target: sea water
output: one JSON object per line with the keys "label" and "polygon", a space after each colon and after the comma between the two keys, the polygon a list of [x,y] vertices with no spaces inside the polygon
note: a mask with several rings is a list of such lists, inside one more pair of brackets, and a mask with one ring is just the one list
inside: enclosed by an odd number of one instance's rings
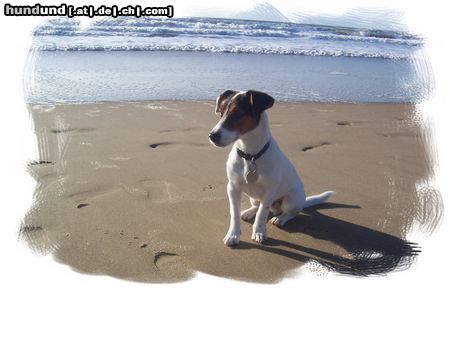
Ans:
{"label": "sea water", "polygon": [[276,22],[203,18],[157,19],[120,17],[95,20],[86,26],[74,19],[59,18],[48,20],[36,28],[25,75],[25,96],[28,103],[91,102],[104,101],[131,101],[161,99],[214,99],[225,89],[254,89],[267,92],[280,101],[365,102],[417,102],[429,95],[432,80],[419,71],[426,63],[422,38],[405,32],[375,30]]}

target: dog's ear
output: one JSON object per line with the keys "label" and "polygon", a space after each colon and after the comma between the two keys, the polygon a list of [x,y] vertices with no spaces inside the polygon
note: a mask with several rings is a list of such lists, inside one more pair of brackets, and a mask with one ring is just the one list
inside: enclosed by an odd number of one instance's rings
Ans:
{"label": "dog's ear", "polygon": [[222,115],[226,106],[225,102],[226,102],[228,98],[237,93],[237,91],[229,90],[224,91],[221,95],[220,94],[216,100],[215,114],[218,115]]}
{"label": "dog's ear", "polygon": [[249,101],[252,111],[255,115],[259,115],[260,114],[264,111],[272,107],[275,102],[274,98],[267,94],[262,92],[257,91],[249,90],[246,94],[249,100]]}

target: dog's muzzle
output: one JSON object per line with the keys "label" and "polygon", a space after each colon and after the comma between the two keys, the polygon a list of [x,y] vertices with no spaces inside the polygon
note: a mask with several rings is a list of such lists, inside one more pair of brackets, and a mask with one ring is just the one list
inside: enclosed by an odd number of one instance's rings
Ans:
{"label": "dog's muzzle", "polygon": [[210,141],[217,145],[219,142],[221,137],[221,133],[219,129],[218,131],[212,132],[209,134],[209,137]]}

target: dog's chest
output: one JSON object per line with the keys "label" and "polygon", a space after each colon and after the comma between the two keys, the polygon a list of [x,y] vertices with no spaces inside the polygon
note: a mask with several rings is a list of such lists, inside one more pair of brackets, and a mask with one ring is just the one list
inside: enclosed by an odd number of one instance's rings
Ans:
{"label": "dog's chest", "polygon": [[266,186],[261,182],[261,179],[257,180],[259,181],[253,182],[249,182],[249,183],[244,181],[242,184],[242,191],[247,195],[255,199],[260,200],[264,197],[267,190]]}
{"label": "dog's chest", "polygon": [[230,181],[238,182],[245,181],[245,176],[248,172],[250,168],[250,163],[240,158],[234,158],[227,163],[227,171],[228,177]]}
{"label": "dog's chest", "polygon": [[228,177],[230,181],[240,185],[243,192],[249,196],[258,199],[262,198],[267,188],[267,178],[263,169],[258,166],[258,162],[256,165],[256,170],[257,180],[253,182],[247,181],[246,176],[250,170],[255,170],[255,168],[249,164],[251,162],[239,160],[230,162],[227,166]]}

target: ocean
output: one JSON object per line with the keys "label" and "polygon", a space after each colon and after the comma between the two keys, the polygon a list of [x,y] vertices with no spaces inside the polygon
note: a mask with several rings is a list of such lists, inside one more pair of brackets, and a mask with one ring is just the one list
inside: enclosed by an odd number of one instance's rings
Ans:
{"label": "ocean", "polygon": [[193,100],[210,100],[226,89],[254,89],[267,92],[280,101],[358,102],[419,102],[431,94],[432,80],[428,73],[424,74],[423,69],[428,69],[423,38],[406,32],[278,22],[207,18],[179,18],[165,19],[120,17],[94,20],[88,24],[75,19],[57,18],[47,20],[35,28],[24,78],[26,102],[44,104],[76,102],[123,101],[186,99]]}

